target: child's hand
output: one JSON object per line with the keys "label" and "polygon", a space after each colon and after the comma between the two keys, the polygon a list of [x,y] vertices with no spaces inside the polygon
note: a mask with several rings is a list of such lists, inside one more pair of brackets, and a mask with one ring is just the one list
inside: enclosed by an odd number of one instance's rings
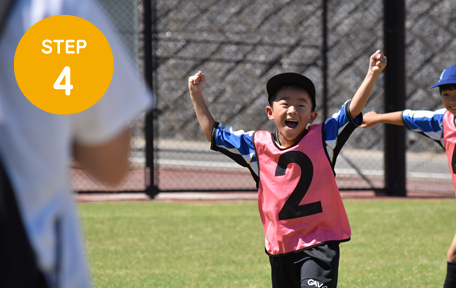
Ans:
{"label": "child's hand", "polygon": [[387,63],[387,59],[382,53],[380,50],[378,50],[370,57],[369,70],[371,71],[375,74],[377,74],[379,73],[386,67]]}
{"label": "child's hand", "polygon": [[198,94],[201,94],[204,86],[205,84],[205,76],[203,72],[200,71],[194,75],[189,77],[188,83],[189,89],[191,96]]}
{"label": "child's hand", "polygon": [[363,128],[367,128],[372,127],[377,124],[377,118],[378,114],[376,112],[372,111],[363,115],[363,122],[361,126]]}

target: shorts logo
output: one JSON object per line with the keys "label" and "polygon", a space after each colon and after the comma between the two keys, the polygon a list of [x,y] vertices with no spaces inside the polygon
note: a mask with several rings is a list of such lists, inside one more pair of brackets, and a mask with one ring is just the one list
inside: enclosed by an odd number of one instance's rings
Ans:
{"label": "shorts logo", "polygon": [[319,283],[321,282],[311,279],[309,279],[307,283],[308,285],[313,286],[320,288],[328,288],[327,286],[323,286],[324,283]]}

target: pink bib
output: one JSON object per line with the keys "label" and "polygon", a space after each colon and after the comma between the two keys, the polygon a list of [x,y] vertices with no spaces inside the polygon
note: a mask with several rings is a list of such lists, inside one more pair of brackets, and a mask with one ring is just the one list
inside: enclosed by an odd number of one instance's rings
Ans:
{"label": "pink bib", "polygon": [[323,147],[322,132],[322,124],[310,126],[307,134],[294,146],[284,149],[277,147],[270,132],[264,131],[257,131],[254,135],[254,140],[259,166],[259,210],[265,234],[265,243],[266,251],[272,255],[276,255],[288,253],[329,241],[342,241],[350,239],[351,232],[348,220],[332,169]]}
{"label": "pink bib", "polygon": [[454,122],[454,115],[447,111],[443,115],[443,131],[445,146],[446,153],[447,155],[453,182],[455,189],[456,194],[456,156],[454,152],[455,148],[456,138],[456,128]]}

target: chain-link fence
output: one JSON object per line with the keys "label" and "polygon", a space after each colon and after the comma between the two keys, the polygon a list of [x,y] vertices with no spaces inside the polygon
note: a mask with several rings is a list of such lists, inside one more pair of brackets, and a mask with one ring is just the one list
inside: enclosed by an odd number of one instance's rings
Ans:
{"label": "chain-link fence", "polygon": [[[317,85],[317,110],[320,116],[316,121],[323,121],[323,105],[327,105],[328,116],[338,111],[343,102],[352,97],[365,76],[369,56],[383,47],[383,2],[378,0],[327,1],[328,60],[328,101],[322,104],[323,70],[323,1],[199,1],[178,0],[172,1],[156,1],[155,81],[159,102],[159,139],[158,143],[159,185],[160,190],[175,190],[254,189],[254,183],[249,174],[224,156],[211,152],[197,122],[187,90],[187,78],[199,70],[206,73],[205,99],[216,120],[237,129],[250,130],[274,130],[274,124],[267,119],[264,108],[267,104],[264,86],[269,77],[279,72],[294,71],[308,75]],[[442,106],[437,92],[428,89],[448,63],[455,63],[454,42],[455,21],[451,11],[455,11],[455,1],[417,1],[406,1],[407,18],[407,107],[414,109],[435,109]],[[336,168],[338,183],[341,189],[383,188],[383,124],[370,129],[357,129],[350,138],[339,156]],[[435,191],[453,193],[446,156],[436,144],[408,131],[407,174],[409,191]],[[365,110],[383,111],[383,79],[381,75]]]}
{"label": "chain-link fence", "polygon": [[[266,99],[265,84],[268,78],[277,73],[291,71],[304,74],[313,80],[317,88],[317,122],[322,122],[324,111],[330,116],[339,110],[342,104],[353,96],[366,74],[369,57],[378,49],[383,49],[383,2],[379,0],[326,1],[327,10],[323,11],[324,1],[296,0],[203,0],[199,1],[181,0],[157,0],[151,2],[154,8],[153,27],[154,90],[158,99],[156,141],[157,184],[160,191],[214,190],[240,190],[255,189],[255,183],[246,169],[239,166],[223,155],[211,151],[199,126],[188,93],[187,78],[201,69],[206,75],[206,85],[203,92],[209,108],[218,122],[245,130],[274,130],[274,123],[268,120],[265,113]],[[406,40],[407,108],[434,110],[442,106],[438,92],[429,89],[445,67],[455,63],[456,3],[452,0],[406,0]],[[338,158],[336,168],[338,186],[342,189],[362,189],[383,188],[383,167],[384,125],[378,125],[370,129],[357,129],[349,139]],[[407,185],[409,191],[428,192],[436,191],[454,193],[445,154],[434,142],[407,131]],[[138,0],[103,0],[102,4],[106,7],[135,58],[142,59],[141,27],[142,7]],[[383,111],[383,76],[380,76],[364,111]],[[139,121],[132,159],[143,170],[144,139],[141,133],[143,122]],[[328,101],[323,102],[323,65],[325,55],[327,60]],[[327,14],[327,54],[323,48],[323,13]]]}
{"label": "chain-link fence", "polygon": [[[108,187],[92,178],[76,163],[72,161],[71,177],[73,188],[78,191],[145,191],[147,183],[146,184],[147,175],[145,165],[145,142],[144,127],[145,125],[144,114],[132,123],[132,148],[130,152],[131,171],[123,183],[117,187]],[[143,22],[142,0],[99,0],[99,4],[104,8],[107,13],[109,18],[117,30],[121,39],[130,55],[140,71],[142,71],[144,66],[143,59],[143,36],[142,32]]]}

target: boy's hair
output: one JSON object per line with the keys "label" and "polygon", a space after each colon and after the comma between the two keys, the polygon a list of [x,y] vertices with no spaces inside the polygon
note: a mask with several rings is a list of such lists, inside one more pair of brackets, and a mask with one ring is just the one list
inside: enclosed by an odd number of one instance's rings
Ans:
{"label": "boy's hair", "polygon": [[278,74],[274,76],[269,79],[266,85],[266,89],[268,94],[268,103],[272,108],[272,103],[275,99],[280,91],[286,88],[290,88],[299,90],[307,92],[311,100],[312,104],[311,111],[315,111],[316,106],[315,95],[315,87],[312,81],[308,78],[300,74],[296,73],[289,72],[285,73]]}
{"label": "boy's hair", "polygon": [[450,90],[456,90],[456,83],[454,84],[447,84],[439,86],[439,92],[441,95],[443,91]]}

